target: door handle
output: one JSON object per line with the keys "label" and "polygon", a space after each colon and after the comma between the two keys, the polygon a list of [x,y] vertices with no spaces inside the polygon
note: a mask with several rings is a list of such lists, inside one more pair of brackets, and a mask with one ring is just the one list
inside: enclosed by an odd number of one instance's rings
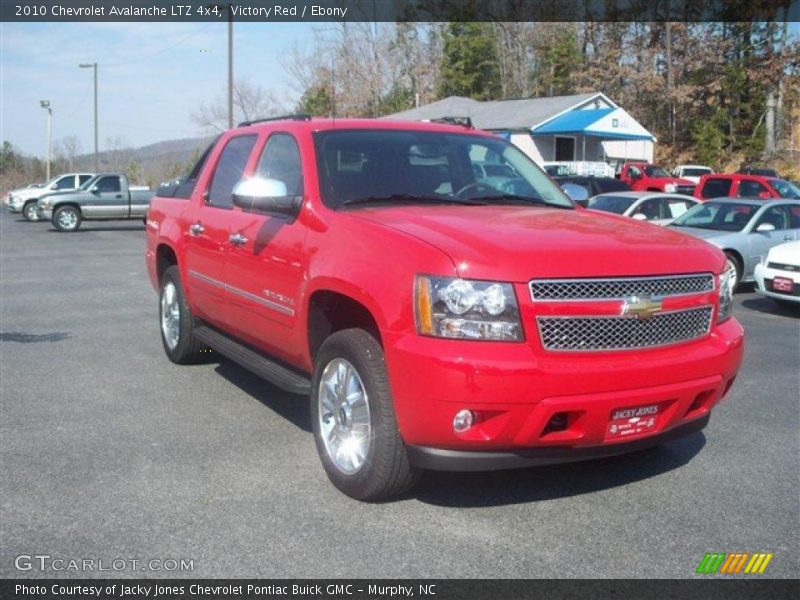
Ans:
{"label": "door handle", "polygon": [[193,236],[197,236],[203,233],[204,233],[205,229],[203,225],[200,223],[194,223],[196,224],[192,224],[189,228],[189,234]]}
{"label": "door handle", "polygon": [[236,233],[229,236],[229,241],[232,245],[239,246],[246,244],[248,240],[245,236],[240,233]]}
{"label": "door handle", "polygon": [[119,194],[114,197],[117,199],[121,199],[123,196],[120,194]]}

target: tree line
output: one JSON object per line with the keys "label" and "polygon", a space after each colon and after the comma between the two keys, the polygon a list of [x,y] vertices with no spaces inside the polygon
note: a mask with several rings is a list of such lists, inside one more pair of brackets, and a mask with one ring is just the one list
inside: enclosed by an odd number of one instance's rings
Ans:
{"label": "tree line", "polygon": [[485,100],[566,95],[600,91],[619,103],[658,138],[658,156],[666,162],[690,159],[720,169],[729,167],[732,160],[787,163],[783,167],[800,176],[800,47],[785,23],[770,22],[728,23],[482,23],[456,22],[427,24],[349,23],[318,30],[311,44],[294,47],[287,60],[286,71],[301,98],[295,109],[315,115],[378,117],[453,95]]}

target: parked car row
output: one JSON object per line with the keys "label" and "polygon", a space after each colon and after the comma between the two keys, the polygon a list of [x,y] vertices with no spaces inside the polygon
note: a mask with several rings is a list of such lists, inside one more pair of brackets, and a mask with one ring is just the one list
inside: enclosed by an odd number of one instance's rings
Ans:
{"label": "parked car row", "polygon": [[154,193],[148,186],[129,186],[127,177],[120,173],[69,173],[57,177],[41,188],[24,188],[11,191],[6,200],[7,210],[12,213],[21,213],[27,221],[47,220],[51,222],[56,230],[63,232],[77,231],[84,220],[118,220],[137,219],[144,220]]}

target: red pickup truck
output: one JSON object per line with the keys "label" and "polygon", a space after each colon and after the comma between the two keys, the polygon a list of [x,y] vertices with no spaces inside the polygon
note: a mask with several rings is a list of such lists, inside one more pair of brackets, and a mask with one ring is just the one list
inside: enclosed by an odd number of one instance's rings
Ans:
{"label": "red pickup truck", "polygon": [[676,193],[688,195],[692,195],[696,185],[690,180],[672,176],[664,168],[645,162],[626,162],[620,171],[619,179],[627,183],[634,191],[660,191],[668,193]]}
{"label": "red pickup truck", "polygon": [[[179,364],[201,360],[209,346],[279,387],[309,397],[316,448],[329,479],[343,492],[364,501],[387,497],[409,489],[422,469],[481,470],[565,462],[618,454],[662,443],[704,428],[712,409],[731,388],[743,356],[743,330],[731,315],[732,291],[723,253],[713,246],[671,230],[578,208],[525,154],[501,138],[463,126],[376,120],[312,119],[300,116],[244,124],[221,135],[187,177],[159,190],[148,211],[146,263],[160,302],[159,326],[166,357]],[[482,179],[474,164],[501,164],[504,176]]]}

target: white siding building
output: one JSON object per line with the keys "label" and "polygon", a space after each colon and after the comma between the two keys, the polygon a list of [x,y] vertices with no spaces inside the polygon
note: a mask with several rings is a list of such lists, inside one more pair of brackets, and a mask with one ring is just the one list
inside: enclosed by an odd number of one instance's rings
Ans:
{"label": "white siding building", "polygon": [[483,102],[461,97],[451,97],[413,109],[390,115],[385,118],[407,120],[430,120],[448,117],[469,117],[476,128],[492,131],[507,138],[541,166],[561,164],[567,171],[578,174],[613,175],[614,167],[627,160],[653,162],[655,137],[622,108],[600,92],[578,95]]}

